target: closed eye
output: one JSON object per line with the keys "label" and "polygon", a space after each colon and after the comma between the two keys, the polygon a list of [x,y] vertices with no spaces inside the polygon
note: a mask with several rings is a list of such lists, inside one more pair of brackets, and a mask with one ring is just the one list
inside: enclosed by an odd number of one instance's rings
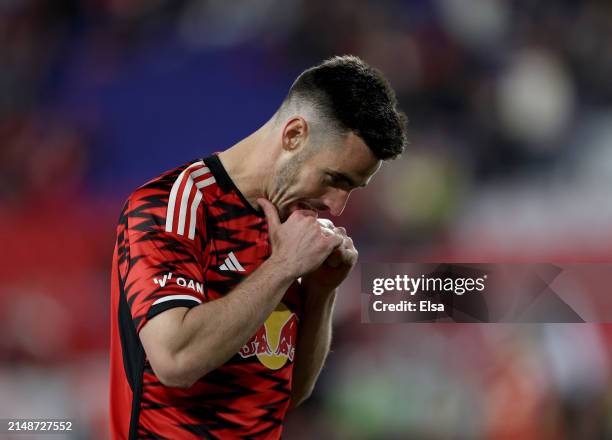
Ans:
{"label": "closed eye", "polygon": [[331,172],[327,172],[326,175],[331,185],[349,191],[359,187],[364,187],[367,185],[363,184],[359,185],[355,183],[352,179],[344,174],[340,173]]}
{"label": "closed eye", "polygon": [[346,181],[339,176],[335,174],[331,173],[326,173],[326,177],[329,184],[334,187],[339,187],[343,188],[347,186],[348,186]]}

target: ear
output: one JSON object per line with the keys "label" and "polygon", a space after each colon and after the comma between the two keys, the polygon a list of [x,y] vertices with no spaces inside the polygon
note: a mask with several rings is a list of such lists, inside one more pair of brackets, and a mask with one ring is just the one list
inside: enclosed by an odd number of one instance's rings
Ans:
{"label": "ear", "polygon": [[282,134],[282,149],[288,151],[296,151],[302,147],[306,142],[309,129],[308,124],[304,118],[299,116],[294,116],[285,123]]}

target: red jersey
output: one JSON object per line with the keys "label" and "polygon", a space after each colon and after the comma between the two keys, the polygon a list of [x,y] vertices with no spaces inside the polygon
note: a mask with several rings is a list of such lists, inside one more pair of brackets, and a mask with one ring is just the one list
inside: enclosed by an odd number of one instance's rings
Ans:
{"label": "red jersey", "polygon": [[173,307],[195,307],[224,296],[253,271],[270,255],[266,217],[250,205],[232,182],[217,156],[212,156],[174,169],[140,187],[128,198],[120,217],[113,261],[111,291],[110,415],[113,439],[153,438],[158,439],[280,439],[283,420],[289,404],[300,304],[298,282],[291,286],[276,309],[251,339],[225,364],[203,376],[187,390],[162,385],[151,368],[138,334],[149,319]]}

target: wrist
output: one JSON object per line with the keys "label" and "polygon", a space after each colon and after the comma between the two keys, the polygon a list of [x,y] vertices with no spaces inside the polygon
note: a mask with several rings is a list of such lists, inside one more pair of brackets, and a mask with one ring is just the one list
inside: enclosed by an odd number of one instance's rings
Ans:
{"label": "wrist", "polygon": [[284,282],[288,282],[291,283],[297,279],[299,275],[296,274],[287,263],[285,259],[272,254],[264,263],[272,271]]}
{"label": "wrist", "polygon": [[320,295],[334,295],[338,288],[338,286],[334,284],[327,284],[323,283],[316,277],[310,276],[310,274],[306,274],[300,278],[300,283],[304,291],[311,291],[315,292]]}
{"label": "wrist", "polygon": [[312,283],[308,283],[301,279],[301,288],[303,295],[305,308],[319,308],[334,304],[338,288],[326,288],[318,286]]}

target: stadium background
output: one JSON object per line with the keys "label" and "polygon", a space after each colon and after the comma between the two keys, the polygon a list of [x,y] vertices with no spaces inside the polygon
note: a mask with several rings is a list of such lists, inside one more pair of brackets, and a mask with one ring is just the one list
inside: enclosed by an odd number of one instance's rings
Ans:
{"label": "stadium background", "polygon": [[[86,0],[80,1],[7,0],[0,2],[0,301],[0,417],[72,417],[85,429],[76,438],[107,439],[109,273],[116,221],[124,199],[137,186],[173,166],[227,147],[254,130],[271,115],[299,71],[333,54],[356,53],[388,75],[410,120],[410,147],[402,159],[388,163],[369,188],[354,194],[344,215],[337,220],[355,237],[362,261],[560,261],[609,262],[612,233],[612,5],[606,1],[541,1],[441,0],[437,1],[207,0]],[[360,325],[358,271],[342,289],[336,311],[334,347],[312,400],[287,418],[286,439],[396,439],[405,438],[566,439],[612,437],[611,328],[605,325],[432,325]]]}

